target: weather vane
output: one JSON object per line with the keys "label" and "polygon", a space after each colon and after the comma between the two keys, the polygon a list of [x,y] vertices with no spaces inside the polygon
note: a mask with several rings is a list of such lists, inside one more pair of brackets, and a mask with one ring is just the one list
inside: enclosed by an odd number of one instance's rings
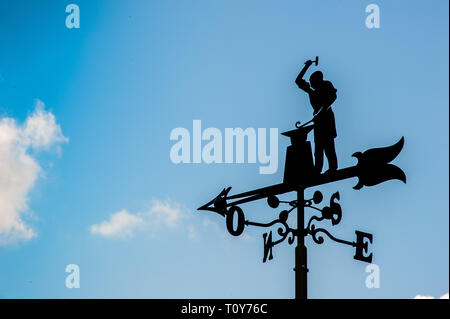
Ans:
{"label": "weather vane", "polygon": [[[331,107],[337,97],[336,90],[331,82],[324,80],[322,72],[318,71],[311,74],[309,83],[302,78],[312,64],[318,65],[318,56],[314,61],[308,60],[295,81],[299,88],[308,93],[311,105],[314,111],[312,119],[304,124],[297,122],[296,129],[281,134],[290,138],[291,144],[287,149],[283,182],[278,184],[234,195],[229,195],[231,187],[223,189],[218,196],[198,209],[212,211],[224,217],[229,233],[234,236],[240,236],[246,227],[251,226],[268,228],[278,225],[276,239],[272,231],[263,234],[264,247],[263,262],[273,259],[273,247],[287,240],[292,245],[297,238],[295,253],[295,299],[307,299],[307,250],[305,244],[305,237],[310,236],[316,244],[322,244],[325,236],[336,242],[354,247],[355,251],[354,259],[365,262],[371,263],[373,254],[369,252],[369,243],[373,244],[373,235],[365,232],[355,231],[356,238],[353,242],[337,238],[324,228],[317,226],[323,221],[331,221],[332,226],[338,225],[342,217],[342,210],[339,202],[341,193],[335,192],[330,198],[329,205],[319,208],[315,206],[323,201],[323,194],[316,189],[312,198],[306,200],[303,193],[306,189],[350,178],[357,177],[359,182],[352,188],[358,190],[365,186],[373,186],[395,178],[406,183],[406,176],[400,168],[389,163],[394,160],[401,151],[404,144],[404,137],[392,146],[370,149],[364,152],[357,152],[352,155],[358,160],[355,166],[339,169],[333,140],[337,137],[334,114]],[[266,198],[268,205],[275,210],[281,204],[287,205],[288,209],[282,210],[277,219],[267,223],[263,223],[246,220],[244,213],[239,205]],[[290,201],[280,201],[277,195],[296,191],[297,199]],[[291,228],[287,222],[289,215],[297,208],[297,229]],[[305,208],[313,209],[318,213],[305,222]],[[314,161],[311,144],[307,139],[308,133],[314,129]],[[323,158],[324,152],[328,160],[328,170],[322,174]]]}

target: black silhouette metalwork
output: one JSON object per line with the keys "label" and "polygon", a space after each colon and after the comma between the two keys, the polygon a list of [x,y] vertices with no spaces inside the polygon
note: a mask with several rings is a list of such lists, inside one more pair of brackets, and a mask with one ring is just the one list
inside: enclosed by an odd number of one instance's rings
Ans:
{"label": "black silhouette metalwork", "polygon": [[314,62],[310,60],[306,61],[303,68],[297,77],[295,82],[299,88],[308,93],[310,102],[314,112],[312,122],[314,122],[315,162],[314,166],[318,173],[322,172],[323,162],[323,154],[325,153],[327,157],[329,165],[329,171],[336,171],[338,164],[335,148],[334,140],[337,136],[335,121],[335,117],[331,107],[337,97],[336,90],[331,82],[323,80],[323,73],[320,71],[316,71],[310,76],[309,83],[303,79],[306,72],[312,64],[318,65],[318,56]]}
{"label": "black silhouette metalwork", "polygon": [[[304,199],[304,191],[309,188],[350,178],[357,177],[358,181],[354,188],[358,190],[365,186],[372,186],[394,179],[406,182],[406,176],[400,168],[390,163],[396,158],[403,148],[404,142],[403,136],[397,143],[387,147],[370,149],[364,152],[357,152],[352,155],[358,160],[356,165],[341,169],[330,169],[322,175],[313,162],[311,145],[306,136],[317,124],[309,125],[310,121],[301,126],[297,121],[295,129],[281,134],[290,138],[291,144],[287,149],[284,176],[282,183],[230,196],[231,187],[225,188],[215,198],[197,209],[215,212],[225,218],[228,231],[232,236],[240,236],[247,226],[268,228],[278,225],[277,234],[280,238],[274,238],[272,230],[263,234],[264,249],[263,262],[273,259],[273,247],[287,240],[291,246],[297,238],[297,244],[295,252],[295,269],[296,275],[295,294],[297,299],[307,299],[307,250],[304,243],[305,237],[309,235],[316,244],[324,244],[324,236],[336,242],[354,247],[355,251],[354,259],[365,262],[372,262],[373,254],[369,252],[368,244],[373,242],[372,234],[359,231],[355,231],[356,237],[355,241],[349,241],[337,238],[326,229],[317,225],[324,221],[331,221],[332,226],[338,225],[342,218],[342,210],[339,202],[341,193],[337,192],[331,196],[329,205],[322,208],[313,206],[322,203],[323,197],[321,191],[316,191],[311,199]],[[263,223],[246,220],[244,213],[239,205],[266,198],[268,205],[273,209],[278,208],[280,204],[288,204],[290,208],[281,211],[277,219],[267,223]],[[286,221],[293,210],[297,208],[297,229],[291,228]],[[280,201],[277,195],[295,191],[298,197],[291,201]],[[305,225],[305,208],[317,211],[318,215],[313,215]]]}

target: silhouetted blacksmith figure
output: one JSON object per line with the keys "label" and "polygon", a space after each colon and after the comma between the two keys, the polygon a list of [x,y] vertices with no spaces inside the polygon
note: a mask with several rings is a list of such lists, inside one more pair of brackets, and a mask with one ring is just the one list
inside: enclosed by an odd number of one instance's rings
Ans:
{"label": "silhouetted blacksmith figure", "polygon": [[310,83],[304,80],[303,77],[313,61],[308,60],[296,79],[296,83],[298,87],[309,94],[310,102],[314,110],[314,116],[313,120],[314,124],[315,160],[315,168],[319,174],[322,170],[323,164],[323,153],[325,152],[328,160],[329,168],[328,172],[336,170],[338,166],[335,149],[334,140],[337,136],[335,122],[335,118],[331,106],[337,97],[336,90],[330,81],[324,81],[322,72],[318,71],[314,72],[310,77]]}

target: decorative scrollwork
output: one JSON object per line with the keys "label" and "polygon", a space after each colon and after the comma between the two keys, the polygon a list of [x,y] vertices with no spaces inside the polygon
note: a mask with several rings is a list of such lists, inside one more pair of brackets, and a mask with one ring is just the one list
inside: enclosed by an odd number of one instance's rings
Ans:
{"label": "decorative scrollwork", "polygon": [[263,223],[253,222],[248,220],[244,221],[246,226],[253,226],[269,228],[279,223],[279,227],[277,229],[277,234],[281,237],[277,240],[273,241],[272,236],[273,235],[272,231],[263,234],[264,244],[264,255],[263,262],[267,262],[267,259],[271,260],[273,257],[272,248],[277,245],[281,243],[287,239],[289,244],[292,245],[295,241],[295,237],[298,236],[298,230],[290,227],[287,223],[288,218],[290,213],[297,207],[297,201],[292,201],[288,202],[284,201],[280,201],[276,196],[269,196],[268,201],[268,205],[273,208],[278,207],[280,203],[288,203],[291,207],[290,209],[281,211],[279,215],[279,218],[268,223]]}
{"label": "decorative scrollwork", "polygon": [[318,244],[323,244],[324,242],[324,238],[318,233],[322,233],[328,236],[333,241],[352,246],[356,246],[355,242],[351,242],[334,237],[333,235],[329,233],[326,229],[320,228],[315,228],[315,225],[311,225],[311,227],[308,231],[308,232],[311,236],[314,242]]}
{"label": "decorative scrollwork", "polygon": [[287,223],[288,214],[295,208],[291,208],[290,210],[283,210],[280,214],[279,218],[269,223],[259,223],[246,220],[245,223],[246,226],[270,227],[276,224],[280,225],[277,229],[277,234],[281,237],[277,240],[273,241],[272,236],[272,231],[270,231],[268,235],[267,233],[263,234],[264,242],[264,255],[263,262],[267,262],[267,257],[270,261],[273,257],[272,248],[277,245],[288,239],[288,243],[291,245],[294,243],[296,234],[297,231],[289,226]]}
{"label": "decorative scrollwork", "polygon": [[342,210],[340,204],[336,201],[340,200],[339,192],[335,192],[330,198],[329,205],[322,208],[315,207],[313,204],[320,204],[324,198],[320,191],[316,191],[311,199],[304,200],[303,207],[313,209],[321,213],[320,214],[311,216],[305,229],[295,229],[290,227],[287,222],[289,215],[299,204],[297,200],[289,201],[282,201],[273,195],[268,197],[267,202],[270,207],[277,208],[281,203],[288,204],[291,208],[281,211],[278,218],[268,223],[262,223],[246,220],[243,211],[239,206],[233,205],[226,209],[225,197],[229,189],[224,189],[222,193],[215,199],[214,204],[215,211],[225,216],[227,228],[231,235],[238,236],[242,234],[246,226],[254,226],[268,228],[277,225],[276,232],[280,238],[273,240],[273,232],[263,233],[264,247],[264,253],[263,262],[273,259],[273,247],[287,240],[290,245],[294,243],[296,237],[310,235],[314,242],[318,244],[324,244],[324,235],[336,242],[356,247],[355,259],[367,262],[372,261],[372,255],[366,255],[368,248],[368,243],[366,239],[372,242],[372,235],[362,232],[356,231],[357,238],[356,242],[351,242],[334,237],[328,230],[316,227],[316,223],[330,219],[332,226],[339,224],[342,218]]}
{"label": "decorative scrollwork", "polygon": [[[318,244],[324,244],[324,234],[330,239],[336,242],[356,247],[360,250],[363,249],[358,247],[363,244],[357,244],[356,242],[352,242],[340,239],[334,236],[327,230],[323,228],[316,228],[315,222],[320,222],[324,220],[330,220],[333,226],[339,224],[342,218],[342,210],[340,205],[335,201],[340,199],[339,192],[335,192],[330,199],[330,205],[326,206],[321,209],[312,206],[312,204],[306,206],[317,210],[321,212],[321,216],[312,216],[309,221],[305,230],[305,233],[310,235],[314,242]],[[361,259],[364,257],[360,257],[360,261]]]}
{"label": "decorative scrollwork", "polygon": [[[272,195],[267,198],[267,202],[270,207],[275,208],[279,207],[280,203],[288,204],[291,208],[280,212],[279,218],[268,223],[261,223],[245,220],[245,226],[254,226],[267,228],[279,224],[277,231],[280,238],[274,241],[272,231],[263,234],[264,244],[264,254],[263,263],[273,258],[272,248],[281,243],[287,239],[291,246],[295,241],[295,236],[306,236],[310,234],[316,243],[321,244],[324,242],[323,236],[317,235],[322,232],[332,239],[344,243],[349,243],[333,237],[326,229],[316,227],[313,222],[319,222],[325,220],[331,220],[333,226],[338,224],[342,217],[342,211],[341,207],[337,202],[340,198],[339,192],[334,193],[331,197],[329,206],[326,206],[320,209],[312,205],[315,204],[320,204],[324,198],[320,191],[316,191],[312,198],[304,200],[302,207],[314,209],[320,212],[320,216],[312,216],[309,221],[306,229],[293,229],[287,224],[288,216],[299,204],[297,200],[289,201],[285,201],[279,200],[277,196]],[[228,223],[230,226],[230,232],[234,235],[244,228],[239,226],[239,220],[242,220],[242,216],[238,208],[232,208],[228,213],[231,219],[237,212],[238,222],[238,227],[236,230],[232,228],[232,219]]]}
{"label": "decorative scrollwork", "polygon": [[315,204],[319,204],[322,202],[323,198],[323,194],[319,191],[315,191],[312,199],[305,200],[304,205],[306,207],[308,207],[315,208],[311,205],[314,203]]}
{"label": "decorative scrollwork", "polygon": [[[339,224],[342,218],[342,210],[340,205],[335,201],[340,199],[339,192],[335,192],[330,199],[330,205],[326,206],[321,209],[313,206],[311,201],[305,201],[305,207],[311,208],[321,212],[321,216],[312,216],[308,223],[307,229],[309,229],[311,224],[314,220],[319,221],[326,219],[331,221],[333,226]],[[317,192],[313,195],[316,195],[316,193],[320,193],[320,199],[319,204],[322,199],[322,194],[319,192]],[[316,203],[316,201],[313,202]]]}

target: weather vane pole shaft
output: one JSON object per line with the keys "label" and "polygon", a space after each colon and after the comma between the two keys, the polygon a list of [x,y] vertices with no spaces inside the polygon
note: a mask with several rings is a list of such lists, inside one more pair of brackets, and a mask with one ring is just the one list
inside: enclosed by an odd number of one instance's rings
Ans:
{"label": "weather vane pole shaft", "polygon": [[300,188],[297,191],[297,227],[298,231],[297,242],[297,246],[295,250],[295,299],[307,299],[307,271],[308,273],[307,264],[307,250],[304,241],[305,236],[304,235],[304,189]]}

